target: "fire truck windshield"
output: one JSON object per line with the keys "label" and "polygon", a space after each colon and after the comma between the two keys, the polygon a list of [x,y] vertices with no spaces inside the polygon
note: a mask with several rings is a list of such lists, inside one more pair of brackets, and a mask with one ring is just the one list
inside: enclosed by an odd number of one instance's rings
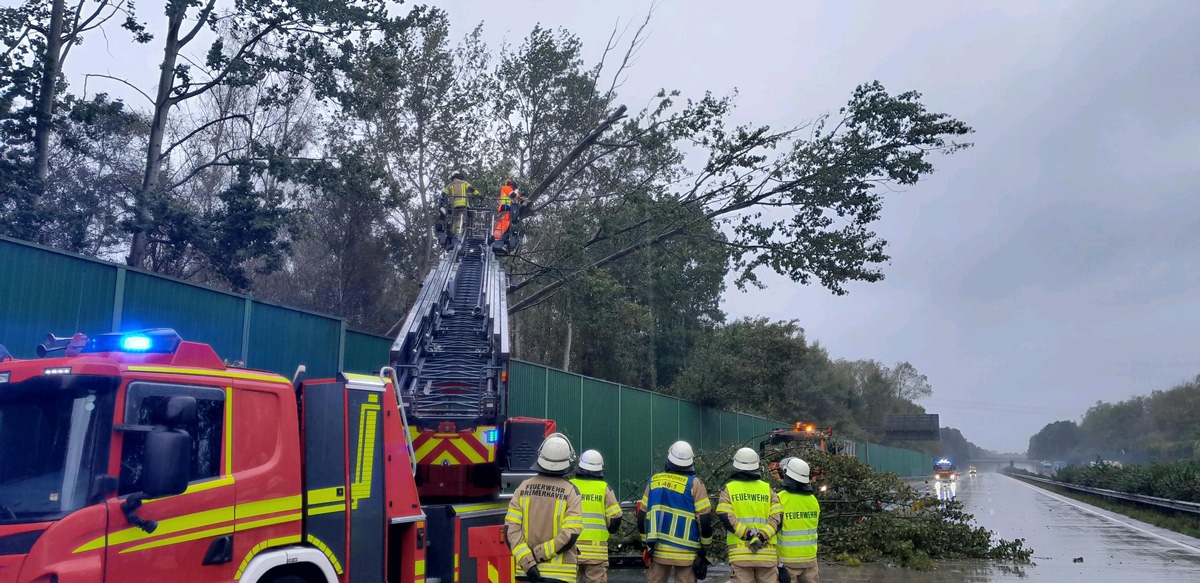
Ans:
{"label": "fire truck windshield", "polygon": [[0,524],[38,522],[58,519],[103,497],[106,492],[94,490],[101,481],[95,479],[107,471],[114,399],[119,378],[75,375],[44,375],[20,383],[0,384]]}

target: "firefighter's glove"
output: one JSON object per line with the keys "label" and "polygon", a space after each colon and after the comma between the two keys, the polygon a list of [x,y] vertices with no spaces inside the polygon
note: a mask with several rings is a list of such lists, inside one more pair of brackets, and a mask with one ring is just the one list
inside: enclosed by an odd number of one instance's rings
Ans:
{"label": "firefighter's glove", "polygon": [[542,580],[538,567],[535,565],[526,570],[526,574],[528,581],[535,582]]}
{"label": "firefighter's glove", "polygon": [[748,528],[742,538],[746,541],[752,541],[758,537],[759,530],[756,528]]}
{"label": "firefighter's glove", "polygon": [[747,546],[751,552],[757,553],[764,545],[764,539],[760,537],[761,532],[756,529],[753,529]]}
{"label": "firefighter's glove", "polygon": [[697,580],[703,580],[707,578],[709,563],[704,548],[701,547],[692,566],[693,574]]}
{"label": "firefighter's glove", "polygon": [[763,544],[769,543],[769,538],[766,532],[761,530],[755,530],[755,535]]}
{"label": "firefighter's glove", "polygon": [[780,565],[777,567],[778,571],[778,583],[790,583],[790,575],[786,567]]}
{"label": "firefighter's glove", "polygon": [[643,561],[647,568],[649,568],[651,564],[652,560],[652,551],[650,547],[646,547],[644,550],[642,555]]}

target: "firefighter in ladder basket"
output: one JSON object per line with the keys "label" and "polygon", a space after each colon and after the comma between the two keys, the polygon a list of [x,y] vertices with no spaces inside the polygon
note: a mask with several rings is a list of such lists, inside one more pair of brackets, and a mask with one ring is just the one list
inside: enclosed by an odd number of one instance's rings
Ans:
{"label": "firefighter in ladder basket", "polygon": [[500,188],[499,203],[496,210],[496,219],[492,234],[494,252],[501,255],[515,251],[519,242],[516,224],[518,222],[521,208],[523,202],[520,187],[514,179],[508,178]]}

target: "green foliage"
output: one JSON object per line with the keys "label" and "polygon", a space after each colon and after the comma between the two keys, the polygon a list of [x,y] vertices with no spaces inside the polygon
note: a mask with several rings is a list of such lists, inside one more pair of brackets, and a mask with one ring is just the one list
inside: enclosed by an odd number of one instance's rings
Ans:
{"label": "green foliage", "polygon": [[1028,453],[1029,459],[1046,460],[1063,460],[1071,456],[1074,449],[1078,446],[1080,429],[1074,421],[1057,421],[1047,425],[1029,440]]}
{"label": "green foliage", "polygon": [[[78,2],[27,0],[17,6],[0,8],[0,194],[0,233],[70,250],[94,254],[105,252],[114,244],[121,198],[129,186],[116,182],[126,180],[125,154],[140,132],[129,128],[126,122],[135,117],[120,101],[111,101],[102,93],[87,101],[70,94],[61,72],[71,51],[84,43],[85,38],[115,17],[126,19],[122,27],[136,34],[135,41],[144,37],[133,3],[127,0],[82,0]],[[56,39],[49,36],[57,29]]]}
{"label": "green foliage", "polygon": [[823,427],[833,426],[840,436],[863,437],[872,429],[882,427],[887,416],[893,414],[924,413],[923,409],[910,399],[927,396],[933,392],[927,380],[911,363],[901,362],[890,367],[873,360],[832,360],[822,347],[806,340],[797,321],[775,322],[761,318],[740,320],[702,331],[683,368],[669,388],[671,394],[712,406],[757,414],[772,419],[811,422]]}
{"label": "green foliage", "polygon": [[1075,465],[1058,470],[1055,475],[1055,479],[1068,483],[1129,493],[1200,503],[1200,460],[1179,461],[1168,463],[1156,462],[1134,465],[1117,465],[1097,460],[1095,464]]}
{"label": "green foliage", "polygon": [[755,404],[754,412],[776,412],[784,410],[792,398],[788,391],[790,378],[803,362],[803,358],[810,349],[803,336],[803,332],[796,321],[772,322],[764,318],[739,320],[723,326],[704,336],[693,352],[690,364],[678,378],[672,392],[678,396],[710,406],[726,407]]}

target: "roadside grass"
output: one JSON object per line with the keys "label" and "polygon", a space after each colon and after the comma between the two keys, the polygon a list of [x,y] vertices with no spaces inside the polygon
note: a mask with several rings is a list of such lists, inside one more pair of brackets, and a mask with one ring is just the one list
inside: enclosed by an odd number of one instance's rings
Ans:
{"label": "roadside grass", "polygon": [[1029,484],[1075,500],[1079,501],[1156,526],[1193,537],[1200,538],[1200,516],[1176,512],[1166,509],[1160,509],[1126,501],[1112,499],[1031,481],[1024,481]]}

